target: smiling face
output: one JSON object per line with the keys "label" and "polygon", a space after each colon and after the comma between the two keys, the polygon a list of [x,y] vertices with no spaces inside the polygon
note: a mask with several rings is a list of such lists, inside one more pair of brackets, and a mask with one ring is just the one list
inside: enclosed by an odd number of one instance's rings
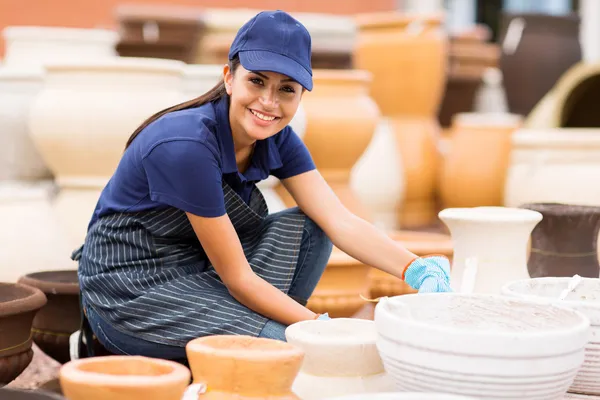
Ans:
{"label": "smiling face", "polygon": [[227,92],[230,96],[230,107],[229,116],[232,132],[234,136],[234,141],[242,145],[250,145],[256,140],[264,139],[274,135],[288,125],[296,113],[302,97],[303,87],[298,83],[286,76],[278,73],[263,71],[252,72],[245,69],[242,65],[238,65],[233,74],[227,65],[224,70],[224,76]]}

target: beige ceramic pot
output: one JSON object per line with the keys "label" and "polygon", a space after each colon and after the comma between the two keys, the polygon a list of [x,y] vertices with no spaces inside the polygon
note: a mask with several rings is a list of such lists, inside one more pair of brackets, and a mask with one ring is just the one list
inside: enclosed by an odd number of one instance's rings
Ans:
{"label": "beige ceramic pot", "polygon": [[451,207],[502,206],[504,201],[504,191],[506,175],[510,159],[511,139],[513,132],[522,125],[522,116],[512,114],[460,113],[454,116],[452,122],[452,127],[449,137],[448,147],[440,173],[440,194],[444,208]]}
{"label": "beige ceramic pot", "polygon": [[193,374],[194,384],[201,384],[203,387],[197,400],[256,400],[260,399],[279,400],[298,400],[297,396],[292,393],[292,385],[300,369],[305,353],[299,348],[288,343],[269,339],[235,335],[215,335],[195,339],[189,342],[186,347],[187,356]]}
{"label": "beige ceramic pot", "polygon": [[62,390],[67,399],[72,400],[180,400],[184,393],[190,381],[190,371],[182,365],[172,361],[136,356],[106,356],[82,359],[68,362],[60,370],[59,377]]}

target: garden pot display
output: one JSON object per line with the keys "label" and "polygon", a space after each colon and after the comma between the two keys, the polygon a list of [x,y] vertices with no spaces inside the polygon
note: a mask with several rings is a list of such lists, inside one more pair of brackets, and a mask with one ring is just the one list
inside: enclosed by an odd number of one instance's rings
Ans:
{"label": "garden pot display", "polygon": [[550,304],[559,304],[579,311],[590,319],[591,329],[586,349],[585,362],[579,370],[575,379],[568,391],[592,395],[600,395],[600,360],[597,356],[600,345],[600,279],[594,278],[584,278],[578,286],[568,294],[565,300],[559,300],[560,295],[569,286],[570,277],[547,277],[516,281],[506,284],[502,289],[502,294],[513,297],[538,301]]}
{"label": "garden pot display", "polygon": [[289,326],[285,333],[287,342],[301,348],[305,353],[302,367],[295,380],[292,389],[297,396],[304,400],[314,400],[361,393],[373,395],[379,392],[386,392],[395,390],[392,381],[385,371],[376,347],[377,331],[373,321],[345,318],[335,318],[331,321],[316,320],[312,321],[303,321]]}
{"label": "garden pot display", "polygon": [[528,243],[532,230],[542,219],[542,214],[535,211],[515,208],[493,207],[475,207],[471,208],[451,208],[440,211],[439,216],[451,233],[454,249],[453,262],[451,274],[451,285],[457,291],[463,293],[477,292],[499,294],[502,286],[509,281],[528,278],[527,265]]}
{"label": "garden pot display", "polygon": [[19,279],[19,282],[40,289],[47,296],[47,303],[35,316],[32,327],[33,340],[43,352],[61,364],[70,361],[69,340],[71,334],[80,329],[81,323],[79,300],[79,286],[77,270],[64,270],[62,271],[45,271],[28,274]]}
{"label": "garden pot display", "polygon": [[543,220],[534,228],[531,238],[531,252],[528,262],[529,275],[533,278],[542,277],[570,277],[576,274],[585,277],[596,278],[600,277],[600,268],[597,249],[600,218],[600,207],[545,203],[522,204],[522,208],[540,212],[543,216]]}
{"label": "garden pot display", "polygon": [[511,158],[507,173],[504,205],[511,207],[517,207],[526,203],[560,203],[596,206],[600,204],[600,186],[594,184],[600,175],[600,129],[584,129],[559,128],[555,129],[521,129],[513,134]]}
{"label": "garden pot display", "polygon": [[[372,219],[367,209],[350,187],[351,170],[367,148],[375,132],[379,119],[379,109],[368,93],[371,76],[368,72],[357,70],[313,70],[314,89],[304,94],[302,100],[307,122],[304,140],[319,171],[345,206],[357,215],[368,220]],[[294,206],[295,202],[285,190],[280,187],[278,191],[287,206]]]}
{"label": "garden pot display", "polygon": [[65,397],[70,400],[132,400],[136,399],[161,400],[181,400],[190,380],[190,371],[184,366],[172,361],[158,359],[139,356],[102,356],[71,361],[61,367],[59,375],[60,383]]}
{"label": "garden pot display", "polygon": [[38,71],[46,62],[59,62],[71,60],[87,60],[112,58],[117,55],[115,48],[119,35],[116,31],[101,29],[92,29],[57,27],[27,26],[11,26],[4,28],[3,33],[5,44],[4,66],[24,70],[34,69]]}
{"label": "garden pot display", "polygon": [[191,340],[186,346],[187,355],[195,384],[204,384],[205,392],[198,395],[198,400],[245,400],[258,399],[281,400],[298,400],[297,396],[292,393],[292,385],[301,367],[304,353],[301,349],[288,343],[277,340],[236,335],[214,335]]}
{"label": "garden pot display", "polygon": [[0,148],[0,180],[34,180],[51,178],[51,174],[45,165],[33,143],[29,134],[28,121],[30,104],[43,85],[43,76],[41,72],[30,71],[26,72],[16,68],[0,67],[0,131],[2,131],[2,144]]}
{"label": "garden pot display", "polygon": [[560,400],[573,382],[578,370],[582,366],[590,328],[590,320],[580,312],[564,307],[495,295],[451,293],[429,293],[384,298],[376,305],[375,320],[378,332],[377,346],[386,370],[394,380],[398,391],[434,391],[442,389],[448,393],[482,399],[493,397],[499,399]]}
{"label": "garden pot display", "polygon": [[458,396],[436,392],[419,392],[409,393],[392,392],[388,393],[382,393],[357,395],[342,396],[329,399],[331,400],[477,400],[471,397]]}
{"label": "garden pot display", "polygon": [[436,181],[436,165],[438,160],[437,143],[440,128],[437,119],[437,113],[445,85],[447,60],[447,39],[441,26],[442,18],[433,15],[421,16],[387,12],[360,15],[357,19],[359,30],[354,56],[355,67],[372,72],[373,78],[370,92],[385,117],[393,117],[392,128],[396,136],[403,164],[405,191],[400,217],[400,225],[402,229],[432,224],[435,220],[436,205],[434,200]]}
{"label": "garden pot display", "polygon": [[504,201],[504,191],[506,175],[510,159],[511,139],[513,132],[521,126],[522,119],[519,115],[511,114],[471,113],[463,113],[453,116],[452,126],[448,139],[448,150],[445,154],[440,173],[440,197],[444,208],[455,207],[502,206]]}
{"label": "garden pot display", "polygon": [[0,389],[0,398],[4,400],[66,400],[65,398],[57,394],[47,392],[39,391],[24,390],[10,389]]}
{"label": "garden pot display", "polygon": [[183,71],[183,63],[173,60],[122,58],[115,58],[111,60],[81,60],[46,65],[47,71],[44,87],[32,104],[30,123],[32,137],[45,162],[54,174],[56,182],[61,189],[54,202],[55,211],[66,229],[71,247],[76,248],[83,243],[88,224],[101,191],[104,187],[117,166],[129,137],[142,122],[156,112],[180,102]]}
{"label": "garden pot display", "polygon": [[0,342],[0,387],[9,383],[19,376],[31,362],[33,355],[31,333],[32,322],[37,311],[46,304],[46,296],[38,289],[25,285],[0,282],[0,325],[1,329]]}
{"label": "garden pot display", "polygon": [[[582,58],[581,47],[579,41],[579,17],[575,15],[553,15],[529,13],[504,13],[501,25],[499,38],[502,48],[500,60],[500,67],[503,73],[508,104],[510,112],[527,116],[533,108],[554,85],[561,75]],[[547,67],[540,68],[540,64]]]}

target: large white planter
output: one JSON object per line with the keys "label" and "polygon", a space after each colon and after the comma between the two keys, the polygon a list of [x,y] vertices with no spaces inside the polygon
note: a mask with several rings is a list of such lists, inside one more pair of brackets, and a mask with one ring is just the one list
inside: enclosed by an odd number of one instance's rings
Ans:
{"label": "large white planter", "polygon": [[381,299],[375,310],[375,321],[379,335],[377,345],[386,370],[394,380],[399,391],[423,392],[441,390],[453,394],[471,396],[477,399],[560,400],[571,384],[584,359],[584,348],[588,341],[590,322],[585,315],[572,309],[494,295],[449,293],[413,294]]}
{"label": "large white planter", "polygon": [[394,386],[392,381],[386,373],[376,347],[377,331],[373,321],[359,319],[341,318],[336,318],[330,321],[323,321],[319,320],[299,322],[288,327],[285,331],[287,342],[303,348],[305,355],[301,370],[296,377],[292,388],[295,394],[304,400],[315,400],[351,394],[385,392],[393,390]]}
{"label": "large white planter", "polygon": [[475,207],[471,208],[449,208],[441,211],[438,216],[450,230],[454,248],[453,262],[451,276],[451,283],[454,289],[460,292],[478,292],[499,294],[503,284],[515,280],[528,278],[527,262],[528,246],[529,237],[533,229],[543,218],[541,213],[530,210],[500,207]]}
{"label": "large white planter", "polygon": [[55,217],[50,204],[53,188],[51,181],[42,181],[35,183],[6,182],[0,183],[0,220],[2,224],[0,231],[0,282],[16,282],[18,278],[29,273],[45,270],[59,270],[77,267],[70,259],[72,249],[68,245],[65,239],[64,233]]}
{"label": "large white planter", "polygon": [[502,289],[502,294],[513,297],[538,301],[548,304],[556,304],[563,305],[581,312],[589,318],[591,323],[591,330],[589,340],[586,349],[585,361],[569,390],[574,392],[592,395],[600,395],[600,279],[594,278],[582,278],[582,282],[562,301],[558,300],[563,290],[567,288],[571,277],[545,277],[517,281],[506,284]]}
{"label": "large white planter", "polygon": [[26,68],[39,68],[47,62],[59,62],[69,60],[88,60],[102,58],[111,58],[117,55],[115,47],[120,35],[115,31],[100,29],[91,29],[56,27],[26,26],[9,26],[3,30],[5,45],[5,52],[4,65],[13,67]]}
{"label": "large white planter", "polygon": [[117,166],[129,137],[142,122],[156,112],[180,102],[183,71],[183,63],[172,60],[133,58],[115,58],[102,61],[86,60],[47,64],[46,84],[32,104],[30,123],[32,137],[61,190],[55,201],[55,206],[61,221],[67,225],[71,242],[76,246],[82,242],[98,196]]}
{"label": "large white planter", "polygon": [[505,205],[512,207],[534,202],[553,202],[595,206],[600,205],[600,185],[595,184],[600,180],[600,129],[564,128],[547,129],[521,129],[513,134],[511,159],[505,189]]}
{"label": "large white planter", "polygon": [[399,213],[404,192],[405,184],[402,160],[395,134],[387,118],[382,117],[372,139],[364,153],[351,170],[350,184],[352,189],[371,213],[374,224],[382,229],[391,230],[398,229]]}
{"label": "large white planter", "polygon": [[51,174],[34,145],[29,133],[28,121],[31,102],[43,85],[43,77],[42,73],[32,71],[28,72],[15,68],[0,67],[0,130],[1,134],[0,139],[0,180],[34,180],[51,178]]}

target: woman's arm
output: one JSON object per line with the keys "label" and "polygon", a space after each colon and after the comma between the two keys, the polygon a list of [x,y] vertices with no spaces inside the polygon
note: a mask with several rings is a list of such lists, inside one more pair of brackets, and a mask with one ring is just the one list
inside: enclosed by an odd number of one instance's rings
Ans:
{"label": "woman's arm", "polygon": [[316,314],[301,305],[254,273],[245,256],[241,243],[231,222],[227,215],[213,218],[205,218],[187,212],[190,222],[208,257],[216,271],[232,296],[242,304],[260,314],[286,325],[315,318]]}
{"label": "woman's arm", "polygon": [[405,267],[418,256],[397,243],[386,234],[368,222],[351,213],[341,202],[317,170],[314,170],[283,180],[283,184],[292,196],[302,211],[323,229],[335,246],[347,254],[363,263],[374,267],[400,278]]}

